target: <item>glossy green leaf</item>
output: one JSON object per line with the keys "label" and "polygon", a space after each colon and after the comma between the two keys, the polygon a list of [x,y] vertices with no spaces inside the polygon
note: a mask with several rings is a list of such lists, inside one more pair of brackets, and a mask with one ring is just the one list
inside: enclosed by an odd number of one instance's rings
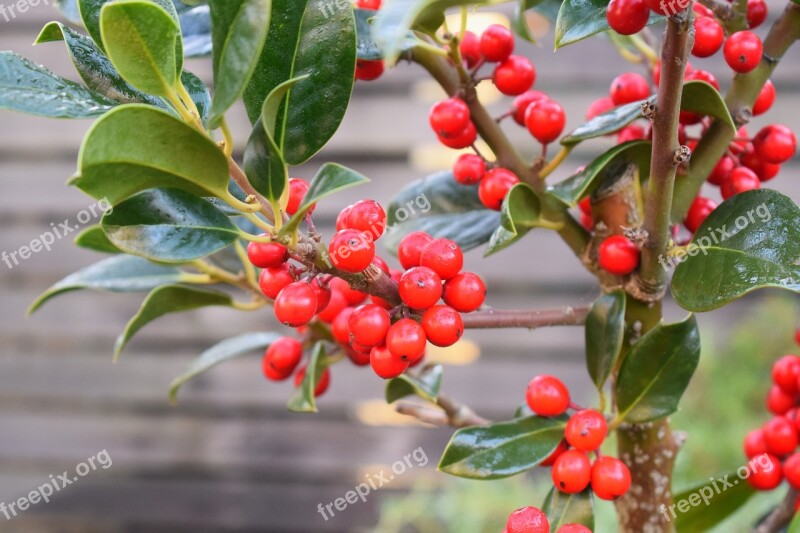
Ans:
{"label": "glossy green leaf", "polygon": [[377,14],[376,10],[355,9],[355,18],[357,34],[357,58],[367,60],[375,60],[382,59],[382,53],[379,46],[374,40],[372,36],[371,22]]}
{"label": "glossy green leaf", "polygon": [[407,234],[414,231],[424,231],[436,237],[448,238],[456,242],[466,251],[488,242],[495,228],[499,227],[500,213],[485,208],[479,200],[476,187],[461,185],[454,180],[451,172],[441,172],[410,184],[399,192],[392,201],[387,210],[387,231],[382,240],[387,250],[395,254],[400,240]]}
{"label": "glossy green leaf", "polygon": [[275,139],[285,161],[291,165],[299,165],[317,153],[330,139],[338,128],[347,108],[353,88],[356,56],[356,31],[353,10],[349,2],[341,8],[327,0],[273,0],[272,18],[268,40],[269,45],[265,47],[255,72],[245,92],[244,100],[251,122],[255,123],[261,114],[264,101],[273,90],[288,80],[309,77],[292,87],[278,117]]}
{"label": "glossy green leaf", "polygon": [[435,402],[438,397],[440,391],[443,371],[442,365],[436,364],[428,364],[417,374],[411,374],[407,372],[398,377],[387,382],[386,389],[386,399],[387,403],[391,403],[397,400],[408,396],[415,395],[426,400]]}
{"label": "glossy green leaf", "polygon": [[54,118],[91,118],[99,116],[113,108],[116,103],[76,83],[63,79],[42,66],[37,65],[12,52],[0,51],[0,108],[35,115]]}
{"label": "glossy green leaf", "polygon": [[104,233],[101,226],[98,224],[86,228],[78,234],[74,241],[76,245],[84,248],[103,253],[122,253],[122,251],[113,244]]}
{"label": "glossy green leaf", "polygon": [[704,81],[695,80],[688,82],[684,85],[681,102],[681,110],[698,113],[702,115],[711,116],[718,119],[729,126],[732,132],[736,132],[736,127],[722,95],[711,85]]}
{"label": "glossy green leaf", "polygon": [[[800,533],[800,512],[796,512],[793,518],[788,526],[787,533]],[[800,0],[793,0],[797,3],[800,4]]]}
{"label": "glossy green leaf", "polygon": [[515,7],[514,14],[512,18],[511,25],[512,30],[518,35],[524,39],[532,43],[536,43],[536,40],[531,33],[527,19],[526,11],[532,9],[543,2],[543,0],[517,0]]}
{"label": "glossy green leaf", "polygon": [[208,349],[195,359],[182,374],[173,380],[169,388],[169,401],[174,404],[177,400],[178,391],[185,383],[206,372],[226,361],[258,351],[262,352],[281,336],[275,333],[253,332],[239,335],[225,340]]}
{"label": "glossy green leaf", "polygon": [[210,124],[212,128],[216,126],[224,114],[244,92],[256,67],[267,37],[272,6],[271,0],[211,0],[209,4],[211,16],[214,56],[213,60],[215,88]]}
{"label": "glossy green leaf", "polygon": [[613,147],[597,158],[579,172],[557,184],[550,186],[547,192],[566,205],[572,207],[576,205],[583,198],[590,194],[600,186],[609,180],[617,179],[626,166],[632,163],[636,165],[639,170],[640,179],[646,179],[649,175],[651,151],[651,143],[647,141],[631,141]]}
{"label": "glossy green leaf", "polygon": [[[555,28],[555,45],[556,49],[579,41],[601,32],[610,30],[606,15],[608,0],[564,0],[561,6]],[[651,12],[647,24],[650,25],[664,20],[664,17]]]}
{"label": "glossy green leaf", "polygon": [[181,80],[187,92],[197,108],[201,119],[204,125],[208,123],[211,107],[211,98],[209,90],[207,86],[199,77],[192,73],[184,70],[181,75]]}
{"label": "glossy green leaf", "polygon": [[166,10],[157,4],[144,0],[119,0],[102,6],[100,23],[101,33],[107,54],[117,70],[127,82],[143,92],[158,96],[167,97],[174,94],[182,59],[177,57],[176,48],[181,38],[179,25]]}
{"label": "glossy green leaf", "polygon": [[[105,198],[114,205],[142,190],[154,187],[171,187],[180,188],[198,195],[215,196],[225,199],[231,199],[228,189],[229,177],[227,159],[212,140],[171,114],[146,105],[134,104],[119,107],[108,113],[95,123],[85,137],[79,158],[79,172],[70,182],[96,199]],[[147,132],[147,135],[132,134],[132,132]]]}
{"label": "glossy green leaf", "polygon": [[700,349],[700,339],[695,316],[691,314],[686,320],[673,324],[659,324],[640,338],[629,351],[623,362],[616,383],[616,394],[619,417],[627,422],[642,423],[665,417],[676,411],[681,397],[688,385],[699,361]]}
{"label": "glossy green leaf", "polygon": [[542,507],[542,511],[547,515],[552,531],[556,531],[565,524],[581,524],[593,530],[594,528],[593,494],[590,487],[580,493],[574,494],[563,493],[554,486],[548,493]]}
{"label": "glossy green leaf", "polygon": [[566,421],[565,417],[551,418],[529,417],[491,424],[484,426],[475,426],[461,429],[455,432],[443,454],[439,464],[439,469],[452,475],[474,479],[496,479],[518,474],[531,468],[547,458],[556,448],[563,438]]}
{"label": "glossy green leaf", "polygon": [[574,130],[568,135],[561,139],[561,144],[567,146],[575,145],[585,140],[602,136],[617,132],[637,119],[642,118],[642,103],[645,101],[639,101],[616,107],[608,112],[598,115]]}
{"label": "glossy green leaf", "polygon": [[323,342],[317,342],[314,347],[308,361],[304,378],[299,387],[295,389],[286,406],[290,411],[304,413],[317,412],[316,400],[314,392],[319,381],[328,364],[325,348]]}
{"label": "glossy green leaf", "polygon": [[719,308],[755,290],[763,288],[779,288],[800,293],[800,208],[789,198],[776,191],[761,189],[738,194],[721,204],[705,221],[695,234],[682,263],[676,269],[672,283],[672,294],[678,304],[685,309],[698,312]]}
{"label": "glossy green leaf", "polygon": [[227,216],[205,200],[181,190],[161,188],[144,191],[115,206],[113,211],[102,218],[102,227],[110,241],[124,252],[165,263],[182,263],[206,257],[226,247],[236,241],[239,235],[238,229]]}
{"label": "glossy green leaf", "polygon": [[116,339],[114,354],[114,360],[116,361],[127,343],[134,335],[146,325],[156,319],[167,314],[189,311],[208,306],[232,306],[232,297],[222,292],[181,285],[166,285],[155,288],[147,297],[136,314],[128,323],[122,334]]}
{"label": "glossy green leaf", "polygon": [[[682,501],[688,502],[689,509],[685,512],[675,512],[675,517],[667,510],[667,516],[672,520],[678,533],[691,533],[699,531],[708,531],[741,508],[756,492],[749,483],[742,480],[736,475],[736,470],[714,478],[714,483],[704,480],[673,496],[673,501],[677,504]],[[727,486],[724,482],[728,482],[731,486]]]}
{"label": "glossy green leaf", "polygon": [[173,267],[157,265],[145,259],[127,255],[122,255],[105,259],[70,275],[53,285],[33,302],[28,310],[29,314],[33,313],[49,300],[64,293],[77,290],[89,289],[116,292],[131,292],[148,291],[162,285],[181,281],[181,271]]}
{"label": "glossy green leaf", "polygon": [[622,290],[618,290],[600,296],[593,304],[587,317],[585,327],[586,361],[589,374],[598,390],[602,390],[622,351],[625,329],[626,296]]}
{"label": "glossy green leaf", "polygon": [[501,214],[501,225],[513,233],[518,233],[523,229],[529,229],[537,226],[540,221],[540,202],[535,192],[528,184],[522,183],[518,183],[512,187],[503,203]]}
{"label": "glossy green leaf", "polygon": [[528,229],[520,233],[511,232],[501,225],[495,229],[490,238],[483,256],[487,257],[503,250],[515,243],[527,234]]}

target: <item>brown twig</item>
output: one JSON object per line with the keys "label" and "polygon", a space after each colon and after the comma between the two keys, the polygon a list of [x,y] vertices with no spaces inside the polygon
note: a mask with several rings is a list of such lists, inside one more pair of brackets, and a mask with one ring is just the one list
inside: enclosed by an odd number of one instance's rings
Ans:
{"label": "brown twig", "polygon": [[534,329],[542,327],[579,325],[584,324],[589,310],[585,307],[578,307],[566,306],[561,308],[536,310],[509,310],[487,309],[463,315],[462,320],[466,329],[500,328],[523,328]]}
{"label": "brown twig", "polygon": [[790,488],[782,502],[754,529],[754,533],[774,533],[780,531],[790,523],[794,515],[795,504],[799,494],[797,490]]}
{"label": "brown twig", "polygon": [[409,402],[399,402],[396,406],[396,411],[402,414],[414,417],[423,422],[440,426],[450,426],[458,428],[489,424],[491,421],[478,415],[470,408],[443,394],[440,394],[436,402],[441,410],[435,409],[429,406],[417,404]]}

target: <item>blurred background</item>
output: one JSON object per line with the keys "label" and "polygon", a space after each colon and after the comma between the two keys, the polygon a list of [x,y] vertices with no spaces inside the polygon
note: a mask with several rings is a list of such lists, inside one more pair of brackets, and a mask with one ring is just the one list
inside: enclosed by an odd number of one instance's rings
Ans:
{"label": "blurred background", "polygon": [[[469,482],[436,473],[435,466],[453,430],[425,427],[395,413],[383,400],[383,385],[370,370],[344,365],[334,368],[331,389],[320,401],[318,415],[290,414],[285,408],[291,384],[266,382],[260,372],[260,354],[231,361],[183,387],[177,407],[167,405],[167,385],[204,349],[229,336],[248,331],[281,330],[268,309],[253,314],[213,309],[165,318],[144,328],[115,365],[111,356],[114,339],[137,309],[143,296],[78,292],[56,299],[31,318],[24,317],[27,306],[52,283],[101,257],[71,245],[71,235],[11,269],[0,263],[0,502],[8,503],[105,450],[113,464],[90,472],[52,497],[7,520],[0,514],[0,531],[27,532],[344,531],[499,532],[509,512],[520,505],[540,505],[548,488],[548,472],[501,481]],[[800,323],[798,297],[766,291],[754,294],[721,311],[699,316],[704,347],[701,366],[674,425],[690,434],[677,466],[676,489],[743,465],[741,437],[767,417],[763,404],[773,360],[792,349],[793,331]],[[427,124],[427,110],[443,94],[416,66],[403,64],[376,82],[358,84],[342,128],[324,152],[293,174],[311,180],[321,162],[334,160],[368,175],[374,182],[321,203],[314,216],[324,236],[330,236],[338,210],[360,198],[373,198],[385,204],[404,184],[449,166],[456,155],[439,145]],[[491,419],[509,419],[523,401],[526,383],[537,373],[557,374],[572,388],[580,404],[596,401],[583,365],[583,331],[576,327],[545,330],[470,331],[455,348],[429,354],[446,366],[443,390]],[[93,201],[64,183],[75,170],[77,151],[90,121],[54,121],[0,111],[0,219],[0,250],[14,251],[67,218],[73,222]],[[517,245],[484,261],[479,250],[468,253],[465,268],[482,274],[489,288],[488,304],[500,308],[537,308],[589,304],[599,292],[559,239],[539,230]],[[606,94],[611,80],[622,71],[642,69],[626,63],[603,36],[552,53],[552,27],[536,14],[529,21],[543,45],[519,44],[521,52],[534,60],[538,74],[535,88],[546,91],[567,109],[569,130],[581,124],[588,104]],[[31,46],[42,24],[61,15],[43,3],[7,22],[0,17],[0,49],[14,51],[73,79],[77,79],[62,43]],[[764,119],[784,123],[800,132],[800,45],[786,55],[774,77],[779,99]],[[316,510],[420,448],[408,469],[388,484],[326,521]],[[553,179],[562,179],[615,143],[613,138],[582,143]],[[770,185],[800,202],[800,161],[796,157]],[[747,530],[747,521],[761,514],[778,495],[765,495],[719,529],[723,531]],[[719,57],[691,62],[716,74],[725,90],[731,79]],[[232,122],[239,151],[250,131],[242,109],[236,109]],[[522,150],[531,156],[537,148],[523,129],[506,123]],[[499,116],[511,104],[487,87],[483,96]],[[186,67],[210,82],[210,60],[190,60]],[[598,531],[613,531],[611,507],[601,504]],[[476,19],[479,26],[505,18],[502,10]],[[684,313],[670,303],[667,316],[677,321]],[[770,2],[770,23],[780,12],[780,3]],[[752,134],[765,122],[759,118],[750,129]]]}

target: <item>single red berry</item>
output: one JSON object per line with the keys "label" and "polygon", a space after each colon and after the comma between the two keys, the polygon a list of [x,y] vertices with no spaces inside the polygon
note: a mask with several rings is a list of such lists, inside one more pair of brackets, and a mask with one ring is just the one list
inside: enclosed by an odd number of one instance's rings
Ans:
{"label": "single red berry", "polygon": [[695,40],[691,52],[694,56],[703,58],[712,56],[721,48],[725,37],[724,30],[720,24],[714,18],[706,16],[695,18],[694,24],[695,32]]}
{"label": "single red berry", "polygon": [[356,7],[360,9],[375,10],[379,10],[382,4],[382,0],[356,0]]}
{"label": "single red berry", "polygon": [[754,33],[745,30],[734,33],[728,37],[724,45],[724,54],[725,60],[730,68],[739,73],[746,73],[756,68],[762,59],[763,48],[761,39]]}
{"label": "single red berry", "polygon": [[598,248],[598,258],[601,268],[615,275],[622,276],[628,275],[638,267],[640,258],[640,250],[634,243],[627,238],[621,235],[613,235],[604,240]]}
{"label": "single red berry", "polygon": [[586,112],[585,117],[587,121],[592,119],[607,112],[612,110],[615,106],[610,97],[603,97],[594,101],[589,107]]}
{"label": "single red berry", "polygon": [[506,524],[506,533],[550,533],[550,525],[545,513],[536,507],[528,506],[513,511],[508,518]]}
{"label": "single red berry", "polygon": [[764,0],[749,0],[747,4],[746,15],[749,28],[753,29],[761,25],[766,19],[768,15],[768,6]]}
{"label": "single red berry", "polygon": [[442,296],[445,303],[456,310],[463,313],[468,313],[477,310],[484,302],[487,290],[483,281],[478,275],[468,272],[462,272],[445,282]]}
{"label": "single red berry", "polygon": [[549,456],[538,464],[542,467],[547,467],[552,466],[557,458],[563,453],[569,449],[569,447],[566,440],[562,440]]}
{"label": "single red berry", "polygon": [[641,31],[647,24],[650,13],[650,9],[644,0],[610,0],[606,14],[607,22],[613,30],[622,35],[632,35]]}
{"label": "single red berry", "polygon": [[529,382],[526,392],[526,400],[529,407],[533,412],[541,416],[551,417],[560,415],[566,411],[570,402],[570,396],[567,388],[562,381],[551,375],[540,375],[535,377]]}
{"label": "single red berry", "polygon": [[464,185],[472,185],[478,183],[486,172],[486,166],[483,158],[475,154],[462,154],[457,159],[453,167],[453,176],[456,181]]}
{"label": "single red berry", "polygon": [[622,144],[626,142],[637,140],[641,140],[646,138],[646,133],[643,127],[637,124],[629,124],[617,133],[617,144]]}
{"label": "single red berry", "polygon": [[369,238],[357,230],[349,229],[337,231],[331,240],[329,247],[329,258],[334,267],[346,272],[355,273],[361,272],[367,268],[372,262],[375,256],[375,245]]}
{"label": "single red berry", "polygon": [[275,242],[264,243],[254,242],[249,242],[247,248],[247,253],[250,263],[259,268],[264,268],[277,267],[286,262],[289,257],[287,248],[282,244]]}
{"label": "single red berry", "polygon": [[723,198],[727,200],[729,198],[743,192],[760,188],[760,181],[755,173],[751,170],[745,167],[737,167],[732,170],[720,187],[720,191]]}
{"label": "single red berry", "polygon": [[762,460],[760,457],[758,463],[758,468],[751,471],[749,477],[746,478],[749,484],[758,490],[767,491],[776,488],[781,482],[783,478],[781,463],[778,458],[771,454],[765,454],[767,466],[762,466]]}
{"label": "single red berry", "polygon": [[573,494],[581,492],[590,484],[592,470],[591,463],[586,453],[578,450],[568,450],[559,456],[553,465],[551,474],[554,485],[562,492]]}
{"label": "single red berry", "polygon": [[443,145],[453,149],[463,149],[469,147],[474,144],[477,138],[477,129],[471,121],[465,129],[456,136],[450,137],[440,135],[436,136]]}
{"label": "single red berry", "polygon": [[795,489],[800,489],[800,453],[794,453],[784,460],[782,470],[783,468],[783,474],[788,483]]}
{"label": "single red berry", "polygon": [[789,127],[779,124],[773,124],[763,128],[758,132],[753,141],[753,146],[756,153],[760,158],[769,163],[776,164],[781,164],[787,161],[793,157],[796,151],[796,139],[794,133]]}
{"label": "single red berry", "polygon": [[577,450],[588,452],[598,449],[602,444],[607,434],[607,423],[604,415],[596,410],[590,409],[584,409],[573,414],[568,421],[565,430],[565,437],[568,443]]}
{"label": "single red berry", "polygon": [[390,327],[386,336],[386,347],[393,356],[409,363],[417,362],[424,354],[427,340],[424,329],[419,323],[412,319],[405,318],[398,321]]}
{"label": "single red berry", "polygon": [[467,64],[467,68],[472,68],[478,64],[481,59],[480,45],[480,41],[476,34],[470,31],[466,31],[459,45],[459,48],[462,58]]}
{"label": "single red berry", "polygon": [[402,267],[408,269],[416,266],[420,266],[420,258],[423,250],[434,238],[422,231],[416,231],[410,233],[403,237],[398,246],[398,258]]}
{"label": "single red berry", "polygon": [[503,168],[494,168],[486,173],[480,183],[478,190],[479,199],[483,205],[489,209],[499,211],[506,196],[513,186],[520,182],[518,178],[513,172]]}
{"label": "single red berry", "polygon": [[753,171],[762,183],[770,180],[777,176],[781,169],[781,165],[769,163],[765,161],[756,154],[754,150],[750,150],[740,157],[741,164]]}
{"label": "single red berry", "polygon": [[526,58],[522,56],[511,55],[496,67],[493,74],[493,82],[499,91],[504,94],[512,96],[520,95],[527,91],[534,85],[536,77],[536,72],[533,64]]}
{"label": "single red berry", "polygon": [[512,54],[514,47],[514,38],[512,32],[507,28],[501,25],[495,24],[488,27],[483,33],[480,38],[480,51],[482,55],[487,61],[494,62],[500,62],[504,61]]}
{"label": "single red berry", "polygon": [[349,306],[355,306],[361,304],[366,300],[368,295],[365,293],[351,288],[347,282],[340,278],[336,277],[331,279],[329,283],[332,289],[335,289],[341,291]]}
{"label": "single red berry", "polygon": [[390,351],[384,346],[375,346],[370,353],[370,364],[374,372],[380,377],[384,379],[391,379],[400,376],[408,368],[409,363],[392,355]]}
{"label": "single red berry", "polygon": [[274,306],[274,313],[279,322],[290,327],[296,327],[304,325],[312,320],[316,312],[317,304],[317,300],[315,292],[308,283],[300,281],[292,283],[283,288],[275,299]]}
{"label": "single red berry", "polygon": [[317,298],[317,304],[316,313],[320,313],[326,310],[332,298],[332,292],[328,286],[322,287],[318,278],[314,278],[310,283],[311,288],[314,290]]}
{"label": "single red berry", "polygon": [[370,355],[373,348],[365,348],[364,350],[356,349],[357,348],[352,346],[350,347],[345,347],[345,353],[353,364],[360,367],[366,366],[370,365]]}
{"label": "single red berry", "polygon": [[695,3],[697,4],[693,4],[693,10],[697,18],[704,17],[714,17],[714,14],[712,10],[701,4]]}
{"label": "single red berry", "polygon": [[747,458],[752,458],[767,452],[767,446],[764,437],[764,433],[762,429],[756,429],[747,433],[744,440],[743,447],[745,454]]}
{"label": "single red berry", "polygon": [[295,281],[295,279],[290,270],[288,265],[284,263],[280,266],[262,270],[259,279],[259,286],[264,295],[271,299],[275,299],[283,288]]}
{"label": "single red berry", "polygon": [[625,494],[629,489],[632,481],[630,472],[627,466],[621,460],[608,456],[602,456],[597,459],[592,466],[591,477],[591,481],[592,489],[597,497],[604,500],[615,500]]}
{"label": "single red berry", "polygon": [[[327,305],[320,311],[318,311],[317,318],[323,322],[331,324],[335,319],[348,305],[347,301],[343,293],[337,289],[331,288],[326,291],[328,295],[327,300]],[[325,298],[325,293],[317,290],[318,301],[321,298]],[[316,289],[315,284],[318,282],[315,280],[312,284],[312,288]]]}
{"label": "single red berry", "polygon": [[381,77],[385,69],[384,60],[374,60],[358,59],[356,62],[355,79],[363,81],[373,81]]}
{"label": "single red berry", "polygon": [[708,182],[714,185],[721,186],[724,182],[730,172],[734,169],[736,164],[732,157],[726,155],[719,160],[710,174],[708,178]]}
{"label": "single red berry", "polygon": [[302,345],[299,341],[291,337],[281,337],[272,343],[265,351],[265,357],[270,365],[278,371],[283,372],[292,373],[300,362],[303,354]]}
{"label": "single red berry", "polygon": [[798,447],[798,436],[797,431],[793,422],[782,416],[778,416],[773,418],[763,425],[764,439],[769,453],[779,456],[783,456],[793,452]]}
{"label": "single red berry", "polygon": [[[314,392],[315,397],[319,397],[325,393],[329,387],[330,383],[330,370],[326,366],[321,376],[317,379],[317,383]],[[299,387],[305,378],[307,366],[304,366],[299,369],[295,376],[294,382],[295,387]]]}
{"label": "single red berry", "polygon": [[421,310],[430,308],[438,302],[442,294],[442,282],[440,276],[430,268],[425,266],[411,267],[401,277],[398,287],[399,295],[403,302],[411,308]]}
{"label": "single red berry", "polygon": [[459,245],[453,241],[441,238],[432,240],[423,250],[420,259],[421,266],[429,268],[438,274],[441,280],[445,281],[454,277],[460,272],[463,265],[463,254]]}
{"label": "single red berry", "polygon": [[772,379],[775,384],[779,386],[789,395],[794,395],[798,393],[798,378],[800,378],[800,358],[796,355],[785,355],[777,360],[773,365],[772,370]]}
{"label": "single red berry", "polygon": [[372,347],[384,343],[386,336],[391,324],[391,320],[389,314],[385,309],[375,304],[367,304],[359,307],[350,315],[348,323],[351,342],[366,347]]}
{"label": "single red berry", "polygon": [[449,137],[455,137],[461,135],[470,123],[470,112],[466,103],[462,100],[458,98],[450,98],[435,104],[429,112],[429,122],[435,133],[440,136]]}
{"label": "single red berry", "polygon": [[355,310],[355,308],[349,307],[344,307],[334,319],[331,325],[331,331],[336,341],[344,345],[348,345],[350,341],[349,318]]}
{"label": "single red berry", "polygon": [[[309,189],[309,184],[304,180],[300,178],[291,178],[289,181],[289,197],[287,205],[285,209],[286,213],[293,216],[297,211]],[[308,210],[309,214],[313,212],[315,206]]]}
{"label": "single red berry", "polygon": [[689,3],[684,0],[646,0],[647,3],[650,9],[660,15],[673,16],[685,10]]}
{"label": "single red berry", "polygon": [[337,232],[344,229],[348,229],[346,225],[347,219],[349,215],[351,208],[352,210],[353,205],[351,204],[342,209],[336,219],[336,223],[335,224]]}
{"label": "single red berry", "polygon": [[615,105],[622,105],[646,99],[650,94],[650,87],[646,79],[641,74],[629,72],[619,75],[612,81],[610,89],[610,98]]}
{"label": "single red berry", "polygon": [[583,214],[592,215],[591,197],[587,196],[578,202],[578,206],[580,210]]}
{"label": "single red berry", "polygon": [[756,116],[760,115],[768,111],[772,106],[776,98],[776,92],[775,87],[771,80],[767,80],[761,90],[756,100],[753,105],[752,110],[753,115]]}
{"label": "single red berry", "polygon": [[450,307],[445,305],[437,305],[429,308],[423,315],[421,322],[426,334],[428,341],[435,346],[443,347],[447,347],[456,343],[462,335],[464,330],[463,322],[459,313]]}
{"label": "single red berry", "polygon": [[703,81],[710,84],[718,91],[720,90],[720,86],[718,81],[714,75],[707,71],[703,70],[697,70],[686,74],[685,79],[687,81]]}
{"label": "single red berry", "polygon": [[697,196],[691,205],[687,214],[684,224],[689,231],[695,234],[708,216],[716,209],[717,205],[713,200],[702,196]]}
{"label": "single red berry", "polygon": [[383,235],[386,225],[386,215],[382,206],[377,202],[373,200],[361,200],[352,205],[348,212],[347,218],[344,223],[347,228],[354,229],[372,236],[375,241]]}
{"label": "single red berry", "polygon": [[569,523],[561,526],[556,530],[556,533],[592,533],[591,529],[584,525],[575,523]]}
{"label": "single red berry", "polygon": [[513,118],[518,125],[525,126],[525,114],[528,108],[533,102],[541,100],[548,99],[547,95],[540,91],[527,91],[513,99],[512,108]]}
{"label": "single red berry", "polygon": [[270,358],[265,355],[262,359],[262,372],[267,379],[271,381],[282,381],[289,378],[294,370],[294,368],[278,370],[274,366],[270,364]]}
{"label": "single red berry", "polygon": [[775,415],[784,415],[795,405],[795,397],[786,393],[777,385],[772,385],[768,391],[766,405],[769,412]]}
{"label": "single red berry", "polygon": [[550,100],[539,100],[532,103],[526,111],[525,120],[525,124],[531,135],[535,138],[542,144],[549,144],[558,138],[563,131],[566,123],[566,115],[561,105],[554,101]]}

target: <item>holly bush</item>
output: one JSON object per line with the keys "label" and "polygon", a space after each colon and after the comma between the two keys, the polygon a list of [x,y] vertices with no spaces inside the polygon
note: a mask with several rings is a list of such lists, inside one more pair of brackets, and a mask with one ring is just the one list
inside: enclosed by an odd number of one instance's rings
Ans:
{"label": "holly bush", "polygon": [[[777,531],[792,520],[800,481],[798,434],[800,355],[787,355],[776,362],[767,407],[775,417],[745,439],[747,483],[721,487],[704,480],[692,491],[671,494],[673,462],[684,437],[668,423],[700,362],[700,334],[694,313],[712,311],[763,287],[800,293],[800,209],[790,198],[764,187],[796,153],[795,135],[786,125],[772,124],[751,135],[745,127],[752,117],[769,111],[778,93],[769,78],[787,49],[800,37],[800,5],[790,1],[768,29],[765,1],[517,0],[510,27],[494,24],[477,34],[469,30],[476,7],[506,3],[495,0],[359,0],[354,7],[344,0],[64,0],[60,7],[80,30],[56,21],[45,26],[36,43],[62,41],[83,83],[70,82],[12,52],[0,52],[0,108],[56,118],[97,118],[82,143],[71,185],[111,206],[100,221],[77,236],[75,244],[109,256],[55,284],[32,305],[32,312],[58,294],[81,289],[148,293],[116,343],[115,358],[140,328],[165,315],[214,305],[261,313],[271,306],[278,321],[297,330],[291,336],[268,332],[244,333],[207,349],[170,387],[173,402],[182,384],[232,358],[264,349],[263,372],[270,381],[294,378],[296,389],[287,404],[291,411],[314,412],[337,364],[368,366],[386,382],[387,402],[415,396],[426,403],[397,402],[397,410],[424,421],[458,428],[438,463],[440,472],[471,479],[499,479],[549,465],[554,486],[543,503],[510,512],[507,533],[592,530],[594,498],[615,501],[621,531],[695,531],[715,524],[747,501],[753,489],[771,490],[788,481],[787,498],[758,524],[759,531]],[[428,119],[439,142],[461,152],[453,168],[405,186],[387,207],[367,198],[342,209],[332,238],[325,240],[314,225],[314,206],[369,178],[336,162],[325,162],[310,182],[290,177],[291,169],[313,158],[337,132],[357,81],[374,80],[400,61],[413,62],[439,84],[448,97],[432,107]],[[443,367],[424,363],[426,345],[451,346],[467,328],[528,328],[584,325],[587,371],[598,392],[595,405],[577,406],[558,376],[534,376],[513,419],[490,422],[440,390]],[[521,244],[531,231],[556,233],[597,281],[600,297],[588,308],[501,310],[486,305],[487,288],[480,277],[464,269],[464,251],[483,246],[487,256]],[[565,133],[566,112],[553,96],[533,89],[537,73],[531,59],[514,53],[516,39],[533,40],[526,15],[533,11],[554,21],[556,49],[603,34],[640,72],[623,72],[587,111],[585,124]],[[253,127],[239,160],[225,114],[241,100]],[[592,162],[556,184],[549,177],[581,143],[598,149]],[[490,115],[476,88],[486,82],[513,99],[500,117]],[[214,92],[184,67],[184,57],[211,55]],[[522,156],[507,134],[520,126],[542,150],[531,160]],[[692,67],[687,58],[722,55],[729,71],[713,73]],[[688,315],[674,324],[662,320],[662,303],[668,291]],[[375,250],[378,244],[397,256],[403,270],[391,269]],[[609,434],[616,435],[617,454],[605,455],[599,449]],[[705,185],[719,187],[722,204],[700,194]],[[605,151],[597,139],[616,135],[617,144]],[[724,97],[716,75],[733,77]]]}

